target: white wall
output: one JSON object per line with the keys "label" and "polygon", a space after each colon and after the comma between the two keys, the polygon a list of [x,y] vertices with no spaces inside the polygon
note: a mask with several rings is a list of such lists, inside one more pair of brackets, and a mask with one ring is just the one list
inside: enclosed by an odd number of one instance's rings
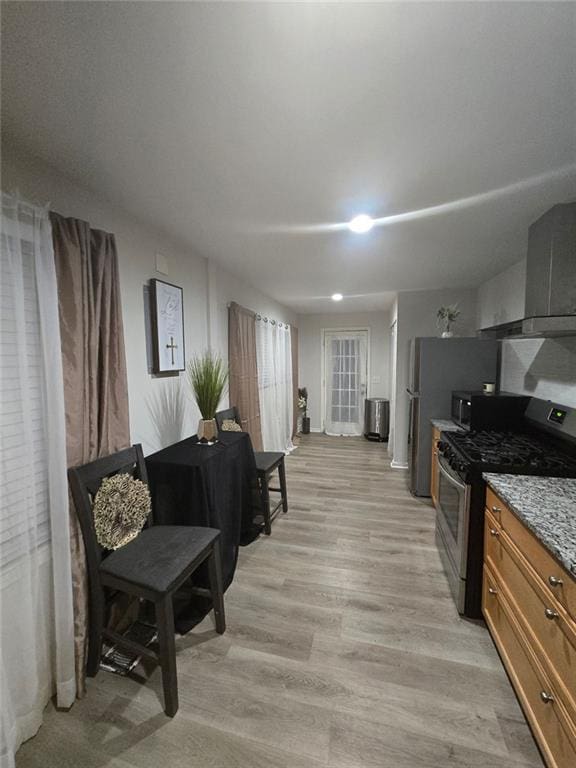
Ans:
{"label": "white wall", "polygon": [[481,285],[478,290],[477,303],[477,328],[482,329],[518,320],[524,318],[525,308],[526,259],[524,258]]}
{"label": "white wall", "polygon": [[[227,303],[233,300],[287,322],[295,322],[295,316],[288,310],[245,283],[240,277],[230,275],[192,250],[123,212],[91,191],[76,184],[40,161],[26,157],[11,147],[4,146],[2,153],[2,189],[9,192],[17,189],[24,198],[39,204],[50,203],[51,209],[63,215],[85,219],[93,227],[115,233],[118,251],[121,295],[125,339],[129,397],[131,440],[142,443],[146,454],[168,443],[195,432],[199,413],[189,393],[185,374],[175,377],[155,377],[148,373],[146,353],[143,288],[152,277],[168,280],[183,287],[186,356],[203,351],[210,343],[227,358]],[[185,393],[186,413],[183,423],[170,428],[163,419],[160,427],[155,424],[150,411],[159,409],[162,396],[180,383]],[[155,258],[158,252],[168,259],[168,277],[155,271]]]}
{"label": "white wall", "polygon": [[457,336],[474,336],[476,329],[476,291],[471,289],[442,289],[431,291],[403,291],[398,294],[397,319],[397,337],[396,378],[394,393],[394,413],[393,444],[390,449],[393,456],[392,464],[396,467],[405,467],[407,463],[407,446],[409,405],[406,389],[408,385],[409,361],[409,347],[411,339],[417,337],[437,336],[440,332],[436,323],[436,312],[440,306],[457,304],[462,313],[453,329]]}
{"label": "white wall", "polygon": [[518,339],[502,341],[502,349],[500,386],[502,390],[537,397],[571,407],[576,408],[576,337],[560,337],[556,338]]}
{"label": "white wall", "polygon": [[368,396],[389,398],[390,390],[390,365],[389,336],[390,316],[388,312],[382,312],[321,314],[303,315],[298,316],[299,340],[299,364],[300,368],[299,385],[307,387],[309,398],[309,415],[311,419],[311,430],[318,430],[322,429],[321,398],[322,329],[370,328],[370,378],[368,390]]}

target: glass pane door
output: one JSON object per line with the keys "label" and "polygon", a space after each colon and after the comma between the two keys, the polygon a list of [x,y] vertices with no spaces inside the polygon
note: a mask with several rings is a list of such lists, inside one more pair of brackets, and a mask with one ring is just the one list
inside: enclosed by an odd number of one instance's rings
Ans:
{"label": "glass pane door", "polygon": [[324,382],[325,392],[325,416],[324,421],[325,433],[333,435],[361,435],[363,430],[364,404],[367,388],[367,331],[344,331],[340,332],[325,332],[324,342],[325,354],[325,378]]}

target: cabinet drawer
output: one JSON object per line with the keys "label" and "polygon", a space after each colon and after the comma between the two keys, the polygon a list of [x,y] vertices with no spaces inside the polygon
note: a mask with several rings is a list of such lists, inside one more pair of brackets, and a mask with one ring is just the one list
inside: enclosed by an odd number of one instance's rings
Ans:
{"label": "cabinet drawer", "polygon": [[539,577],[527,573],[519,555],[504,530],[500,531],[492,516],[487,511],[485,530],[485,558],[505,593],[517,611],[516,615],[525,633],[535,648],[540,648],[543,652],[541,660],[547,672],[555,684],[572,716],[576,719],[576,637],[574,624],[564,611],[552,597],[548,598],[545,592],[535,580]]}
{"label": "cabinet drawer", "polygon": [[[551,768],[574,768],[576,764],[576,734],[553,688],[535,659],[502,593],[497,579],[485,564],[483,583],[483,611],[485,618],[531,727],[543,753],[547,764]],[[546,702],[543,697],[552,697],[551,701]]]}
{"label": "cabinet drawer", "polygon": [[[567,572],[518,518],[488,486],[486,492],[486,506],[510,537],[542,580],[546,590],[564,606],[574,620],[576,620],[576,580]],[[551,587],[551,579],[563,582]]]}

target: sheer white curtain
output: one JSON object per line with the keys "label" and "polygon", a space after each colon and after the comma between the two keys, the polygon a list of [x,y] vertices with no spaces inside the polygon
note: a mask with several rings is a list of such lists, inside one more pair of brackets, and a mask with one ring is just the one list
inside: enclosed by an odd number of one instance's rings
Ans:
{"label": "sheer white curtain", "polygon": [[367,383],[367,332],[339,332],[334,334],[325,334],[325,417],[324,424],[326,435],[361,435],[363,431],[364,405]]}
{"label": "sheer white curtain", "polygon": [[261,318],[256,323],[256,334],[259,396],[263,450],[288,452],[292,450],[293,412],[291,335],[290,326]]}
{"label": "sheer white curtain", "polygon": [[13,768],[15,751],[22,742],[34,735],[41,725],[43,708],[55,692],[58,706],[71,707],[76,695],[74,660],[72,592],[71,580],[63,382],[56,277],[48,210],[30,206],[13,196],[3,194],[1,223],[0,342],[0,676],[0,768]]}

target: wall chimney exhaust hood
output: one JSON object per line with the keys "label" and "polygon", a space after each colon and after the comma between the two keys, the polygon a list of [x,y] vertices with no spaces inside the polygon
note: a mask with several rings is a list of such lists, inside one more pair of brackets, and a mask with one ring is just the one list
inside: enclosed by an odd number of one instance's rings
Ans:
{"label": "wall chimney exhaust hood", "polygon": [[521,322],[521,331],[511,336],[526,338],[531,337],[572,336],[576,336],[576,315],[569,316],[542,316],[526,318]]}
{"label": "wall chimney exhaust hood", "polygon": [[531,225],[529,232],[527,262],[525,311],[526,317],[522,322],[521,336],[576,335],[576,202],[556,205]]}
{"label": "wall chimney exhaust hood", "polygon": [[576,202],[563,204],[557,204],[532,224],[529,230],[524,319],[484,329],[479,333],[484,338],[519,338],[565,336],[576,336]]}

